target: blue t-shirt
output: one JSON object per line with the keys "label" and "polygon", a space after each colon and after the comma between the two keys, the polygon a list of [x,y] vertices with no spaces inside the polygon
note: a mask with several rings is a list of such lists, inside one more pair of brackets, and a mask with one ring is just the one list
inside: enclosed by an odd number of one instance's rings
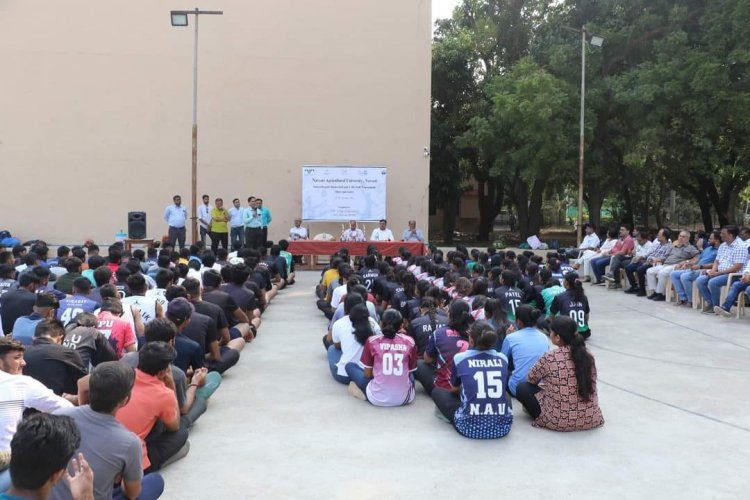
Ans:
{"label": "blue t-shirt", "polygon": [[27,346],[32,345],[35,331],[37,324],[43,320],[44,317],[35,312],[30,315],[19,317],[13,326],[13,340],[16,340]]}
{"label": "blue t-shirt", "polygon": [[508,362],[506,356],[494,350],[480,351],[472,349],[453,356],[455,365],[451,377],[451,385],[461,387],[461,405],[455,414],[455,426],[458,432],[467,437],[477,439],[493,439],[503,437],[509,433],[513,419],[512,408],[507,402]]}
{"label": "blue t-shirt", "polygon": [[526,381],[528,372],[536,362],[549,348],[549,343],[548,339],[539,329],[528,327],[508,335],[504,340],[501,351],[513,365],[513,370],[508,384],[511,394],[515,395],[517,385],[521,382]]}
{"label": "blue t-shirt", "polygon": [[79,314],[83,312],[92,313],[101,306],[100,304],[84,296],[77,295],[72,297],[61,300],[57,313],[57,319],[60,320],[65,326],[69,323]]}
{"label": "blue t-shirt", "polygon": [[698,263],[701,266],[713,263],[716,258],[718,252],[718,248],[711,246],[704,248],[704,249],[700,255]]}

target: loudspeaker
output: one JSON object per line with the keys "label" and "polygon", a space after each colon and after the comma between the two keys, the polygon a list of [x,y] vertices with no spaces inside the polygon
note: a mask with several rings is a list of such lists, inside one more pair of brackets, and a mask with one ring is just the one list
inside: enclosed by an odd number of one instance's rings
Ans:
{"label": "loudspeaker", "polygon": [[138,212],[128,212],[128,239],[145,239],[147,234],[146,227],[146,212],[136,211]]}

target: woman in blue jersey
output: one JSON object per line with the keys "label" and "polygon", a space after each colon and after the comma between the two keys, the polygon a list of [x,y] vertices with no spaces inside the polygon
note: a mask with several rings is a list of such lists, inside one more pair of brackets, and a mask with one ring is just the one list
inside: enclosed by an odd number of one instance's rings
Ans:
{"label": "woman in blue jersey", "polygon": [[436,387],[432,393],[433,400],[440,411],[454,426],[457,431],[464,436],[476,439],[493,439],[503,437],[509,433],[513,419],[512,410],[507,393],[509,371],[508,360],[504,355],[493,349],[498,339],[495,330],[487,322],[479,321],[472,326],[470,334],[471,349],[455,355],[451,381],[452,390]]}

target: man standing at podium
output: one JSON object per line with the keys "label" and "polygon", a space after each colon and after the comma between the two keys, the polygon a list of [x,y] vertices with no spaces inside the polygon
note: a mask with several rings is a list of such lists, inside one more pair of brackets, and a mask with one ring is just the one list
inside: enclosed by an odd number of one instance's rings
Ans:
{"label": "man standing at podium", "polygon": [[377,228],[372,232],[370,240],[375,241],[393,241],[394,237],[392,231],[386,228],[388,222],[384,219],[379,220],[379,228]]}
{"label": "man standing at podium", "polygon": [[176,194],[173,198],[173,204],[166,207],[164,214],[164,218],[168,225],[168,232],[169,244],[174,247],[176,243],[182,248],[185,246],[186,232],[186,225],[187,213],[186,208],[181,205],[181,196]]}

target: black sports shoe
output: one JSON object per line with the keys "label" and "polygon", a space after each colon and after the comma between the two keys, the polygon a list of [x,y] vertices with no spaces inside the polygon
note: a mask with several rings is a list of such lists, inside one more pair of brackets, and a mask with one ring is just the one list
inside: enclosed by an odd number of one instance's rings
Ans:
{"label": "black sports shoe", "polygon": [[666,299],[665,295],[661,294],[655,294],[655,295],[652,299],[653,301],[658,302],[666,301]]}
{"label": "black sports shoe", "polygon": [[623,293],[630,294],[637,294],[638,292],[638,288],[632,287],[628,288],[630,289],[625,290],[625,292]]}
{"label": "black sports shoe", "polygon": [[636,294],[639,297],[645,297],[646,295],[646,291],[642,289],[639,289]]}

